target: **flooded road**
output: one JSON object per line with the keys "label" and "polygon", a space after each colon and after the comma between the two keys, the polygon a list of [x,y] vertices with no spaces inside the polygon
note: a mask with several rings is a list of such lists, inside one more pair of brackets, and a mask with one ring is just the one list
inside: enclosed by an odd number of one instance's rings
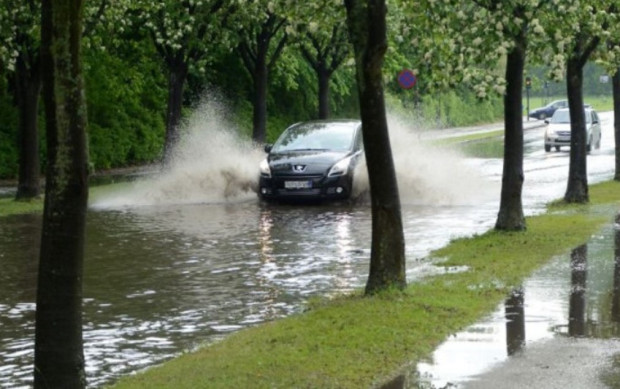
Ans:
{"label": "flooded road", "polygon": [[[195,125],[172,169],[156,177],[113,187],[92,197],[88,214],[84,282],[84,343],[89,387],[99,387],[125,374],[145,368],[244,327],[299,312],[307,298],[347,292],[365,285],[370,251],[370,210],[368,204],[309,206],[272,206],[259,203],[249,188],[262,153],[224,133],[204,135],[214,123],[197,119],[205,125]],[[453,238],[484,232],[493,226],[497,214],[502,165],[501,160],[467,158],[420,144],[419,136],[396,125],[392,135],[401,193],[409,283],[435,270],[424,258],[431,250],[445,245]],[[32,381],[34,310],[40,217],[35,215],[6,217],[0,222],[1,262],[3,270],[0,274],[0,388],[29,387]],[[539,212],[545,202],[563,195],[568,171],[568,152],[543,153],[541,129],[527,131],[524,200],[527,214]],[[591,183],[612,177],[614,164],[611,115],[603,115],[603,147],[587,157]],[[532,292],[525,288],[525,300],[533,303]]]}

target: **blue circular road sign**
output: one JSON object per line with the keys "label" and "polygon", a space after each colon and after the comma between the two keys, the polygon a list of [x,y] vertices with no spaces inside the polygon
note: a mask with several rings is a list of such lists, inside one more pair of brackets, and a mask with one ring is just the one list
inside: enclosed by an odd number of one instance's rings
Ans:
{"label": "blue circular road sign", "polygon": [[408,69],[403,69],[398,75],[398,82],[401,87],[405,89],[410,89],[415,85],[416,81],[416,77],[412,71]]}

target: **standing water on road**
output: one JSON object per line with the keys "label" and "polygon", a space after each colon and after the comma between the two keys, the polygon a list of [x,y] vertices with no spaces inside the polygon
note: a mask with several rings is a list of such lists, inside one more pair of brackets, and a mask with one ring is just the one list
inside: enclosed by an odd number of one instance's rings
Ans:
{"label": "standing water on road", "polygon": [[[217,107],[207,106],[191,119],[171,167],[147,179],[111,187],[92,198],[88,215],[84,275],[84,339],[89,387],[96,387],[212,341],[238,329],[298,312],[310,296],[344,293],[363,286],[367,276],[370,251],[370,210],[367,204],[295,206],[261,204],[252,189],[258,174],[258,163],[265,155],[259,148],[236,137]],[[493,226],[497,210],[502,161],[465,158],[435,149],[420,141],[416,131],[392,119],[390,126],[401,194],[409,282],[434,270],[433,265],[422,259],[431,250],[445,245],[450,239],[482,232]],[[0,286],[0,388],[27,387],[32,381],[34,310],[40,217],[34,214],[3,218],[0,227],[2,276]],[[539,190],[534,204],[551,199]],[[558,185],[546,183],[547,192]],[[557,159],[567,162],[560,153]],[[536,171],[543,169],[537,161]]]}
{"label": "standing water on road", "polygon": [[490,316],[463,331],[452,336],[433,353],[432,360],[418,364],[416,374],[424,384],[412,384],[411,387],[469,389],[504,388],[508,389],[535,388],[569,388],[587,389],[620,388],[620,376],[616,362],[620,355],[620,224],[610,224],[586,243],[563,255],[557,256],[536,272]]}

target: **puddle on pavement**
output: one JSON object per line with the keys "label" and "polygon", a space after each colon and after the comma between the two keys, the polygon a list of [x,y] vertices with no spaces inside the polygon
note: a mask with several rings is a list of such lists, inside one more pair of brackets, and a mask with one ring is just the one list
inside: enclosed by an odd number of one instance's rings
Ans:
{"label": "puddle on pavement", "polygon": [[[432,354],[432,359],[418,364],[416,371],[404,375],[418,378],[395,380],[389,388],[439,388],[546,387],[542,386],[523,386],[515,382],[506,386],[515,376],[523,377],[532,374],[532,379],[540,379],[544,376],[553,376],[554,362],[562,372],[553,382],[558,383],[562,380],[581,380],[581,383],[569,381],[571,388],[619,387],[620,343],[620,220],[613,226],[608,226],[591,238],[589,242],[553,259],[515,290],[489,317],[450,337]],[[536,376],[536,369],[540,369],[540,376]],[[534,369],[526,363],[534,363]],[[530,370],[521,371],[516,367]]]}

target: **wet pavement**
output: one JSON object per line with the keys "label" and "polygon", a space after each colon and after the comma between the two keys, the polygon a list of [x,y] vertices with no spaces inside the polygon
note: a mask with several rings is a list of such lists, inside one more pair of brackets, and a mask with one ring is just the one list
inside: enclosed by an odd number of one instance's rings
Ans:
{"label": "wet pavement", "polygon": [[432,359],[417,366],[423,384],[411,384],[410,387],[476,389],[499,388],[568,388],[587,389],[620,387],[620,282],[620,224],[609,223],[601,232],[593,236],[590,241],[566,254],[554,258],[546,265],[537,271],[491,315],[463,331],[451,337],[434,352]]}
{"label": "wet pavement", "polygon": [[[259,203],[245,183],[255,178],[257,162],[264,155],[225,134],[212,135],[207,128],[197,127],[173,169],[160,175],[120,185],[92,197],[88,214],[84,282],[84,335],[89,387],[99,387],[119,377],[155,364],[237,330],[298,312],[309,297],[343,293],[363,286],[367,275],[370,246],[370,211],[367,204],[313,206],[309,207],[270,206]],[[430,251],[443,246],[454,238],[483,232],[493,227],[498,207],[501,159],[469,158],[420,144],[418,134],[396,127],[393,151],[399,175],[409,283],[435,271],[425,258]],[[0,263],[4,269],[0,274],[0,388],[29,387],[32,373],[35,281],[41,218],[36,214],[3,218],[0,224]],[[543,153],[541,130],[534,128],[526,132],[524,204],[527,215],[541,212],[546,202],[562,195],[567,175],[568,152]],[[540,281],[539,290],[524,284],[524,312],[565,312],[566,291],[558,290],[558,307],[550,309],[546,287],[565,282],[553,272],[567,273],[565,258],[558,268]],[[610,178],[613,171],[613,145],[610,139],[611,120],[604,116],[604,147],[588,157],[590,183]],[[469,374],[479,374],[503,360],[502,347],[496,345],[480,352],[478,370],[468,367],[468,359],[448,362],[453,372],[461,364]],[[500,338],[505,323],[502,307],[496,317],[473,332]],[[549,336],[532,337],[538,332],[525,327],[527,351]],[[438,365],[437,386],[459,381]],[[484,342],[465,345],[463,354],[475,352]],[[598,263],[598,250],[589,249],[587,260]],[[608,238],[601,238],[601,252],[612,249]],[[555,323],[567,322],[560,315]]]}

